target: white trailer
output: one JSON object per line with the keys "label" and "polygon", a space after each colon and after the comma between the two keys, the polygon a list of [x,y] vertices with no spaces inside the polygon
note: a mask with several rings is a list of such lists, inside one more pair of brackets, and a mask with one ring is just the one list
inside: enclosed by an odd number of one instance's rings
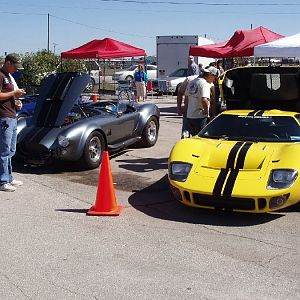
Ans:
{"label": "white trailer", "polygon": [[[159,79],[168,76],[173,72],[179,69],[188,67],[188,59],[190,46],[197,45],[201,45],[210,44],[214,43],[214,42],[206,38],[195,35],[178,35],[174,36],[156,36],[156,49],[158,72],[157,76]],[[202,63],[204,67],[208,65],[213,59],[211,58],[195,57],[195,63]]]}

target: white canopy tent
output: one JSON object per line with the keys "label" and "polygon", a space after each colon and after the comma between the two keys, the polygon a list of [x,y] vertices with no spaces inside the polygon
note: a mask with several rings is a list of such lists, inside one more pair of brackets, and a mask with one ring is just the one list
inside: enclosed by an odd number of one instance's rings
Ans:
{"label": "white canopy tent", "polygon": [[267,43],[260,45],[254,47],[254,57],[269,57],[267,58],[274,57],[300,57],[300,33],[294,35],[286,37]]}

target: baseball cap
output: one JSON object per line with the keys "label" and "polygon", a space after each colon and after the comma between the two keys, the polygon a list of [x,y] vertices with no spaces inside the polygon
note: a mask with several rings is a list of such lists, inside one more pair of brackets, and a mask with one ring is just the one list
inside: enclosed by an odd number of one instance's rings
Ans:
{"label": "baseball cap", "polygon": [[189,59],[194,60],[194,56],[190,55],[189,58]]}
{"label": "baseball cap", "polygon": [[16,54],[15,54],[11,53],[13,54],[9,54],[5,57],[5,61],[9,61],[15,65],[17,69],[24,69],[21,63],[20,57]]}
{"label": "baseball cap", "polygon": [[202,72],[206,73],[210,73],[216,76],[220,75],[219,74],[219,72],[217,68],[212,66],[209,67],[202,70]]}

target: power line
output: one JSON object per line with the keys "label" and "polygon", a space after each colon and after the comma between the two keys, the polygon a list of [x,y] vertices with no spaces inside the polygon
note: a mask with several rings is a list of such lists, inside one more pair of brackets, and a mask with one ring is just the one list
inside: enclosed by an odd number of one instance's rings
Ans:
{"label": "power line", "polygon": [[53,15],[49,15],[52,17],[58,19],[63,20],[67,22],[82,26],[89,28],[95,29],[99,30],[113,33],[122,35],[131,36],[147,38],[156,38],[153,36],[147,36],[135,34],[129,33],[119,32],[114,30],[101,28],[99,27],[89,25],[77,22],[64,18]]}
{"label": "power line", "polygon": [[0,11],[1,14],[5,14],[18,15],[34,15],[47,16],[47,13],[32,13],[16,12]]}
{"label": "power line", "polygon": [[[262,11],[256,12],[247,11],[242,13],[244,13],[244,15],[299,15],[300,13],[295,11],[291,12],[272,12],[268,11],[266,12]],[[0,14],[22,15],[28,15],[47,16],[47,13],[34,13],[14,12],[0,11]],[[205,11],[201,12],[195,11],[172,10],[171,10],[165,10],[164,13],[180,13],[199,14],[205,14],[206,16],[207,12]],[[222,11],[214,11],[214,15],[218,14],[219,15],[233,15],[237,14],[240,15],[240,11],[232,11],[228,12]],[[101,8],[101,10],[126,11],[130,11],[145,12],[144,10],[122,9],[107,9]],[[64,18],[53,15],[51,15],[51,16],[70,22],[88,27],[90,25],[87,25],[73,21],[65,19]],[[161,12],[161,10],[156,9],[158,10],[147,10],[147,12]],[[86,8],[88,10],[92,9],[93,10],[97,9],[95,8]],[[72,8],[70,7],[62,7],[65,8]],[[81,8],[77,7],[78,9],[85,9]],[[94,27],[94,28],[99,29],[99,28]],[[73,9],[76,8],[74,6]]]}
{"label": "power line", "polygon": [[189,2],[169,1],[148,1],[128,0],[98,0],[96,1],[105,2],[118,2],[125,3],[146,4],[160,4],[181,5],[193,5],[214,6],[300,6],[300,3],[256,3],[258,4],[252,3],[218,3],[198,2]]}

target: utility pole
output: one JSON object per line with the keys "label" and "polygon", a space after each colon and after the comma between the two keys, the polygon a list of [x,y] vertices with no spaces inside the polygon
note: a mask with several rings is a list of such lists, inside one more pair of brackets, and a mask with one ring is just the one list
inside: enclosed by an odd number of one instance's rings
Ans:
{"label": "utility pole", "polygon": [[53,50],[55,56],[56,47],[58,44],[57,43],[53,43]]}
{"label": "utility pole", "polygon": [[47,50],[49,53],[50,49],[50,16],[48,12],[47,17],[47,23],[48,35]]}

